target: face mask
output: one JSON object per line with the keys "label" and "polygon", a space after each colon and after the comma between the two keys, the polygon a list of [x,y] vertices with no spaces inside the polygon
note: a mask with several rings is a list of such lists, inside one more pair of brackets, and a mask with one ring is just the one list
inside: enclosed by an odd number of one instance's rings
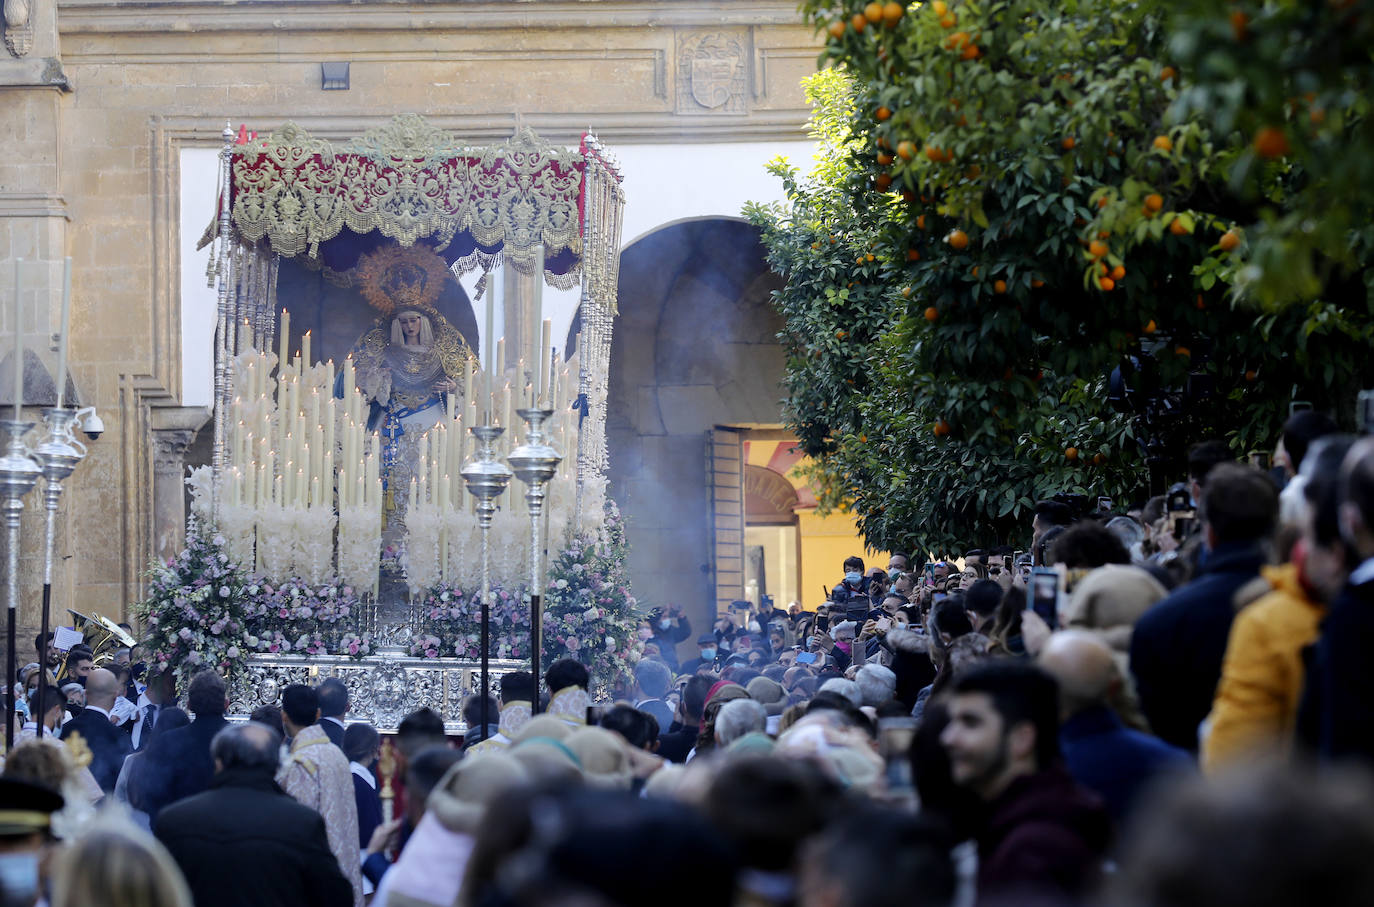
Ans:
{"label": "face mask", "polygon": [[699,650],[701,657],[704,661],[708,661],[712,660],[716,657],[717,651],[714,647],[710,647]]}
{"label": "face mask", "polygon": [[652,631],[646,629],[642,629],[638,631],[638,638],[643,641],[647,641],[653,637]]}
{"label": "face mask", "polygon": [[889,573],[889,578],[891,582],[896,582],[901,575],[902,571],[898,569],[892,569]]}
{"label": "face mask", "polygon": [[860,573],[856,572],[849,572],[845,574],[845,581],[851,585],[858,585],[861,581],[862,577]]}
{"label": "face mask", "polygon": [[721,640],[719,644],[719,648],[723,651],[727,652],[731,651],[732,645],[729,640]]}
{"label": "face mask", "polygon": [[664,618],[659,621],[659,627],[666,630],[670,628],[672,623],[671,619]]}
{"label": "face mask", "polygon": [[35,852],[28,853],[13,853],[0,855],[0,889],[4,892],[7,903],[30,903],[37,897],[39,884],[39,855]]}
{"label": "face mask", "polygon": [[757,633],[761,631],[760,624],[756,621],[750,621],[748,625],[749,632]]}

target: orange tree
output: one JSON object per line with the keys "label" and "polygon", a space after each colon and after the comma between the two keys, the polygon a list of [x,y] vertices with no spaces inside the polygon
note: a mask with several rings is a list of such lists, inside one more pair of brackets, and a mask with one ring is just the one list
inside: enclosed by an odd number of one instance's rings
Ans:
{"label": "orange tree", "polygon": [[[775,267],[788,281],[775,300],[786,322],[788,417],[815,466],[823,503],[850,505],[873,544],[933,551],[1025,536],[1032,501],[1057,491],[1124,498],[1166,477],[1191,439],[1225,435],[1241,450],[1268,444],[1294,395],[1332,409],[1359,379],[1371,331],[1369,314],[1317,300],[1258,313],[1229,290],[1239,271],[1225,267],[1230,227],[1262,216],[1254,198],[1227,180],[1241,152],[1200,116],[1166,120],[1178,99],[1181,77],[1161,60],[1168,24],[1149,1],[940,3],[926,5],[805,3],[802,9],[829,33],[825,56],[838,65],[811,80],[821,163],[807,179],[780,163],[788,197],[785,205],[751,209]],[[1288,191],[1281,175],[1271,180],[1271,200]]]}

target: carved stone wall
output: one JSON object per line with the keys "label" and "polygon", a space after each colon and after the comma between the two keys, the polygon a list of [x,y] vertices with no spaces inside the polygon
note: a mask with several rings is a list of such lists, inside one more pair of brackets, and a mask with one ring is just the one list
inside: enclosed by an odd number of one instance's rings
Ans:
{"label": "carved stone wall", "polygon": [[[552,140],[571,142],[589,125],[609,144],[689,144],[803,139],[807,111],[798,80],[814,70],[818,39],[801,23],[793,0],[510,2],[494,0],[363,3],[330,0],[236,4],[212,0],[27,0],[35,41],[22,59],[0,49],[0,86],[8,87],[0,112],[6,154],[0,161],[0,285],[9,285],[8,261],[17,255],[42,259],[59,274],[62,255],[74,256],[71,373],[84,401],[98,405],[108,427],[68,486],[60,548],[69,577],[55,589],[54,612],[73,606],[119,618],[141,594],[149,557],[174,548],[179,515],[172,471],[185,428],[169,427],[157,411],[181,406],[180,249],[182,222],[178,161],[183,147],[215,147],[226,120],[265,131],[290,118],[321,137],[339,139],[359,134],[401,113],[416,113],[477,143],[507,138],[522,123]],[[31,347],[56,360],[45,343],[57,318],[52,281],[26,301]],[[350,89],[322,91],[321,64],[350,62]],[[35,573],[25,563],[25,597],[36,596]]]}

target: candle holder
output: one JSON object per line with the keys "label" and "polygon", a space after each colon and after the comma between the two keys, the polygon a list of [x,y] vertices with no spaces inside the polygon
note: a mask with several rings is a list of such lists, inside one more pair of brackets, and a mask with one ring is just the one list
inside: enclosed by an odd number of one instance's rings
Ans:
{"label": "candle holder", "polygon": [[540,408],[536,403],[535,407],[521,409],[516,412],[527,425],[526,443],[509,452],[507,459],[517,477],[526,484],[525,498],[530,518],[530,574],[532,667],[536,691],[533,712],[538,713],[540,706],[539,688],[541,675],[542,627],[543,544],[541,538],[541,517],[548,482],[552,479],[562,458],[556,450],[545,443],[543,424],[553,415],[553,410]]}
{"label": "candle holder", "polygon": [[479,735],[482,740],[486,740],[489,723],[489,644],[490,553],[489,534],[496,508],[495,499],[506,490],[512,477],[511,470],[496,459],[495,444],[506,429],[498,426],[484,425],[469,428],[478,441],[475,459],[465,464],[461,471],[467,490],[477,501],[477,514],[481,537],[480,579],[481,583],[480,639],[480,709],[482,726]]}
{"label": "candle holder", "polygon": [[[75,438],[73,427],[79,411],[74,408],[55,407],[43,409],[47,438],[31,452],[45,479],[44,504],[46,513],[44,574],[40,637],[46,640],[49,630],[57,509],[63,490],[62,483],[75,469],[87,454],[87,447]],[[43,735],[43,724],[45,683],[40,683],[37,690],[36,711],[39,737]]]}
{"label": "candle holder", "polygon": [[[7,687],[14,683],[17,658],[16,647],[16,629],[19,600],[19,569],[20,521],[23,508],[23,498],[35,485],[41,471],[23,440],[35,423],[18,419],[0,420],[0,434],[3,438],[3,454],[0,458],[0,496],[3,500],[7,538],[7,569],[6,602],[8,613],[6,670],[8,674]],[[6,752],[13,751],[15,702],[10,688],[5,707],[5,732]]]}

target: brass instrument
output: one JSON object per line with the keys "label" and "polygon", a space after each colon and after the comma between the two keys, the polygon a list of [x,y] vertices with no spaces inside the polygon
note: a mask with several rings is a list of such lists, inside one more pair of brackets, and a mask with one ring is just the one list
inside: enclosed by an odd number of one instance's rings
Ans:
{"label": "brass instrument", "polygon": [[[137,645],[137,641],[115,623],[103,615],[89,616],[74,609],[68,609],[68,613],[73,617],[73,628],[83,633],[83,642],[92,650],[94,664],[102,667],[113,660],[115,650],[122,647],[132,649]],[[58,676],[66,675],[66,655],[63,664]]]}

